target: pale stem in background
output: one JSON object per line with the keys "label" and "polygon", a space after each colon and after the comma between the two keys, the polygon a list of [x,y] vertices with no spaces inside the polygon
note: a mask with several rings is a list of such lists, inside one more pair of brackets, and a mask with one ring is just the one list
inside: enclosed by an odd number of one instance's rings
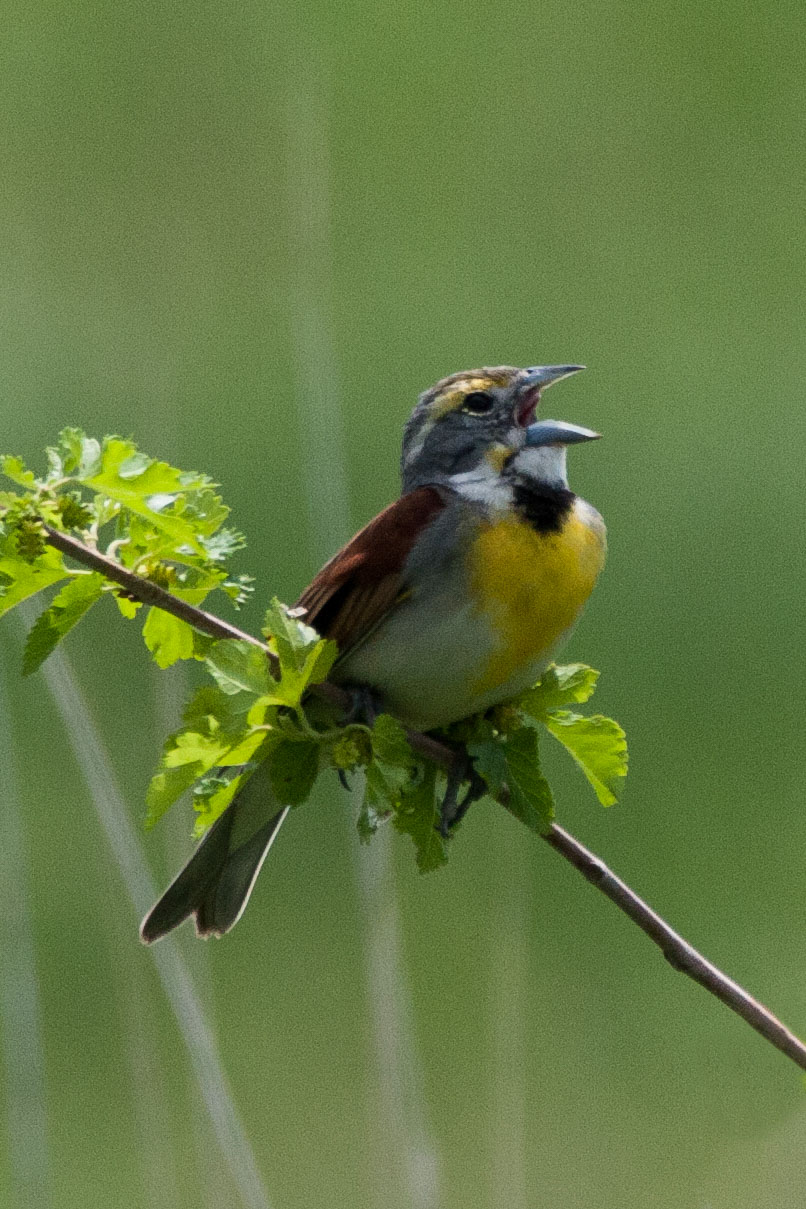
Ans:
{"label": "pale stem in background", "polygon": [[512,1209],[529,1209],[526,1173],[526,1051],[525,1022],[534,1015],[527,1000],[529,942],[525,922],[534,920],[522,838],[500,819],[491,843],[491,869],[494,940],[489,960],[492,1069],[490,1138],[491,1142],[490,1183],[490,1206]]}
{"label": "pale stem in background", "polygon": [[[300,29],[287,102],[288,157],[287,170],[292,289],[289,310],[296,369],[301,457],[313,549],[318,566],[350,536],[351,528],[346,483],[338,360],[332,339],[331,303],[333,286],[331,250],[327,116],[322,105],[314,48],[305,42]],[[375,1118],[383,1124],[384,1150],[400,1188],[401,1203],[415,1209],[438,1209],[438,1152],[429,1128],[411,1016],[409,985],[402,948],[400,916],[390,863],[387,836],[378,836],[368,850],[351,845],[364,914],[365,961],[378,1084]],[[390,1187],[376,1189],[377,1204],[384,1209],[395,1203]],[[382,1156],[378,1151],[373,1161],[376,1170]]]}
{"label": "pale stem in background", "polygon": [[[208,1115],[197,1111],[197,1088],[191,1073],[186,1091],[189,1097],[188,1116],[192,1126],[199,1194],[203,1198],[198,1209],[204,1205],[211,1209],[222,1209],[230,1203],[231,1186],[225,1170],[217,1160],[214,1132]],[[155,750],[159,749],[166,736],[176,730],[187,698],[188,677],[185,666],[178,664],[156,677],[154,682]],[[197,994],[209,1017],[213,998],[208,946],[197,942],[190,929],[181,929],[173,935],[193,980]],[[161,820],[159,831],[165,855],[165,869],[174,870],[188,859],[189,829],[187,815],[180,809]]]}
{"label": "pale stem in background", "polygon": [[[162,987],[173,1010],[222,1154],[246,1209],[271,1209],[271,1204],[229,1086],[212,1030],[207,1021],[193,979],[175,941],[169,937],[151,948]],[[42,673],[59,712],[78,765],[87,784],[92,804],[139,921],[158,895],[136,829],[132,824],[116,774],[67,659],[57,650],[43,666]]]}
{"label": "pale stem in background", "polygon": [[45,1209],[52,1204],[49,1175],[50,1169],[44,1063],[35,943],[32,926],[30,885],[27,874],[29,857],[14,740],[11,730],[5,667],[0,659],[0,881],[5,906],[0,915],[0,1041],[5,1072],[5,1111],[9,1158],[8,1183],[15,1209]]}
{"label": "pale stem in background", "polygon": [[[123,924],[118,887],[109,879],[104,879],[100,892],[103,904],[99,924],[107,953],[108,966],[111,971],[121,1024],[120,1033],[125,1042],[132,1088],[132,1098],[144,1203],[154,1209],[181,1204],[180,1182],[175,1146],[175,1131],[164,1068],[159,1050],[153,988],[150,984],[150,968],[132,957],[132,929]],[[187,1179],[181,1182],[186,1187]]]}

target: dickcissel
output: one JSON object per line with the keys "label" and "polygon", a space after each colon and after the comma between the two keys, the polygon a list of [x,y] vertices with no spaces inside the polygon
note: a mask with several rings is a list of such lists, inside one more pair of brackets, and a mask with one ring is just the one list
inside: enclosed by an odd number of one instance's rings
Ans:
{"label": "dickcissel", "polygon": [[[592,590],[605,558],[605,527],[598,512],[569,489],[566,471],[566,446],[596,438],[599,434],[572,424],[534,417],[542,390],[583,366],[488,367],[450,375],[422,394],[406,426],[402,451],[402,494],[327,562],[297,602],[298,615],[340,648],[331,680],[370,691],[386,710],[410,727],[427,732],[506,701],[536,682],[562,646]],[[192,914],[200,935],[223,934],[240,918],[264,858],[287,812],[259,770],[203,838],[193,856],[143,922],[142,939],[154,941]]]}

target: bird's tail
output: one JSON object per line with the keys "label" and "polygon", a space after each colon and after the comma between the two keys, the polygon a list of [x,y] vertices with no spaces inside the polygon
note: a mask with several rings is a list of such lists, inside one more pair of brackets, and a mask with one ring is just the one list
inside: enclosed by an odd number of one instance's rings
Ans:
{"label": "bird's tail", "polygon": [[193,855],[143,921],[140,931],[141,939],[147,944],[159,939],[193,914],[199,937],[222,936],[237,922],[244,910],[264,860],[289,809],[278,804],[262,765],[247,782],[224,813],[212,826],[201,841]]}

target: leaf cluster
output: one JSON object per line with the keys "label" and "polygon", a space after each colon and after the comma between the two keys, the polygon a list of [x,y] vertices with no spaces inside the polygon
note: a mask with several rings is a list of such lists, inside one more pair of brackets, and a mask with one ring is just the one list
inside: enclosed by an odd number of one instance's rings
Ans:
{"label": "leaf cluster", "polygon": [[97,601],[111,596],[124,618],[141,620],[144,640],[155,661],[164,668],[180,659],[203,658],[207,643],[188,623],[152,607],[140,618],[143,605],[98,573],[73,566],[45,541],[45,525],[70,533],[137,576],[144,577],[192,605],[200,606],[212,592],[222,592],[238,606],[251,588],[249,576],[231,577],[225,561],[244,544],[241,534],[225,525],[229,510],[206,475],[184,471],[147,456],[131,441],[111,435],[100,442],[76,428],[65,428],[47,454],[47,471],[38,477],[17,456],[0,456],[0,473],[15,489],[0,492],[0,615],[45,588],[61,583],[61,590],[31,630],[25,650],[24,672],[32,673]]}

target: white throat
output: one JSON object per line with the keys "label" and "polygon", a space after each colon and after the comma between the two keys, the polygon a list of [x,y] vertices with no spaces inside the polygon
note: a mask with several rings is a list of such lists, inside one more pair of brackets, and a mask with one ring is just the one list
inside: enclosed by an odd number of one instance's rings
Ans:
{"label": "white throat", "polygon": [[518,477],[553,487],[568,488],[566,465],[567,446],[558,444],[541,446],[525,447],[515,457],[510,465]]}
{"label": "white throat", "polygon": [[506,511],[512,503],[512,490],[510,484],[502,478],[500,471],[494,468],[484,456],[475,467],[468,471],[451,475],[447,481],[456,492],[465,499],[481,504],[494,511]]}

